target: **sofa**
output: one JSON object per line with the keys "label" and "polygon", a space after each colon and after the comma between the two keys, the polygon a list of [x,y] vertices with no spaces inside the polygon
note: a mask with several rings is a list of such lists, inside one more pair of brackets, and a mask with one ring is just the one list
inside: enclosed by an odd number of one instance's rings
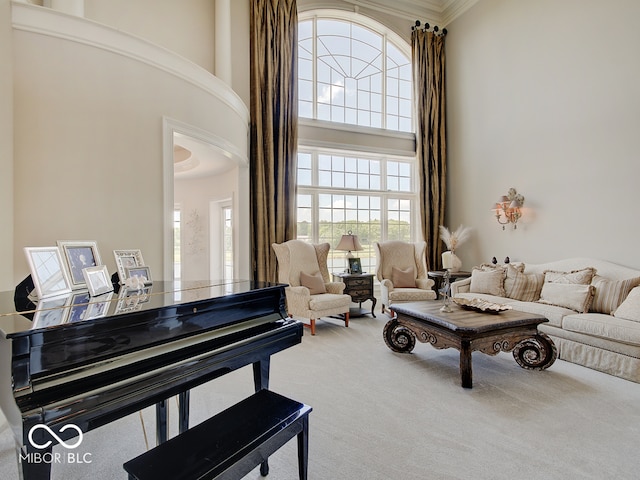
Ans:
{"label": "sofa", "polygon": [[451,296],[469,299],[478,298],[491,302],[509,305],[516,310],[542,315],[549,320],[538,326],[539,330],[552,338],[558,349],[558,358],[635,382],[640,382],[640,271],[606,261],[589,258],[571,258],[541,264],[511,263],[502,265],[484,264],[473,268],[471,277],[451,283]]}

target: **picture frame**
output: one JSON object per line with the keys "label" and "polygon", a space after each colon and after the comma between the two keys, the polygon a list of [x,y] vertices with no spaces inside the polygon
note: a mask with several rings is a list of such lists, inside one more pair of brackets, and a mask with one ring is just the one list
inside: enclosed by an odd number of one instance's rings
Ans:
{"label": "picture frame", "polygon": [[140,250],[114,250],[113,252],[118,272],[119,280],[121,284],[128,278],[126,269],[129,268],[145,266],[143,258]]}
{"label": "picture frame", "polygon": [[108,270],[105,265],[90,267],[83,269],[83,273],[87,287],[91,296],[96,296],[113,291],[113,285],[109,276]]}
{"label": "picture frame", "polygon": [[48,247],[24,247],[24,251],[29,265],[36,295],[38,299],[67,294],[71,292],[70,282],[65,268],[60,250],[57,246],[52,246]]}
{"label": "picture frame", "polygon": [[57,244],[61,251],[67,270],[72,290],[86,288],[86,284],[82,270],[85,268],[102,265],[102,263],[96,241],[58,241]]}
{"label": "picture frame", "polygon": [[146,285],[150,285],[152,282],[150,270],[149,266],[140,266],[138,267],[128,267],[125,269],[126,271],[127,278],[129,278],[137,276],[145,278],[144,283]]}
{"label": "picture frame", "polygon": [[349,273],[352,274],[361,274],[362,272],[361,262],[360,258],[355,257],[357,258],[350,258],[348,259],[349,267]]}
{"label": "picture frame", "polygon": [[85,320],[86,318],[86,312],[88,308],[91,296],[88,291],[84,291],[80,292],[74,293],[69,304],[69,315],[68,322],[72,323]]}

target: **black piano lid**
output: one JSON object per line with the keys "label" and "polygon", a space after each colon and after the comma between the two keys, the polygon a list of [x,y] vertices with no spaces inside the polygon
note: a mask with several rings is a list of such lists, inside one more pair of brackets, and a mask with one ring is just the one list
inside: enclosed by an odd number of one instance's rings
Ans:
{"label": "black piano lid", "polygon": [[68,328],[73,324],[91,322],[108,322],[109,318],[129,313],[150,311],[187,304],[196,304],[201,301],[209,301],[213,299],[253,292],[263,289],[282,289],[284,285],[265,282],[255,282],[247,280],[231,280],[227,281],[157,281],[140,291],[128,291],[123,288],[117,293],[113,292],[90,298],[87,290],[77,290],[65,295],[41,299],[36,303],[30,302],[26,297],[28,292],[24,288],[24,282],[20,283],[15,291],[0,292],[0,331],[5,338],[18,337],[56,328]]}

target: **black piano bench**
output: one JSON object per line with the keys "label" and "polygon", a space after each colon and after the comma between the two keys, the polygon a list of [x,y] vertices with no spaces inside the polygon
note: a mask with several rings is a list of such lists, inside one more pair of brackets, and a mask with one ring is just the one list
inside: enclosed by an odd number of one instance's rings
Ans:
{"label": "black piano bench", "polygon": [[236,480],[245,476],[260,464],[262,477],[268,474],[267,458],[296,435],[298,440],[298,461],[299,479],[307,480],[308,454],[308,417],[312,407],[267,390],[261,390],[220,413],[131,460],[122,465],[129,475],[129,480],[156,480],[160,479],[183,480],[205,480],[213,479]]}

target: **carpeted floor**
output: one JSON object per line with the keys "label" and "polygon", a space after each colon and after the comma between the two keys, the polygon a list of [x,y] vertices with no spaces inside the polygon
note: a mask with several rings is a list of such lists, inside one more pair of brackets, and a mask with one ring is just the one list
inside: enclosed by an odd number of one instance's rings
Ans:
{"label": "carpeted floor", "polygon": [[[381,331],[388,317],[378,314],[378,318],[353,318],[348,329],[340,321],[319,321],[317,335],[312,338],[306,328],[302,344],[272,357],[271,389],[311,405],[309,479],[336,480],[508,479],[521,478],[554,479],[635,479],[639,476],[638,443],[640,439],[640,385],[559,360],[544,372],[522,370],[508,353],[494,357],[473,353],[473,390],[461,389],[457,350],[438,350],[419,342],[412,354],[394,354],[384,344]],[[87,464],[54,464],[53,479],[75,480],[127,478],[121,464],[146,450],[141,418],[137,413],[87,434],[77,452],[92,462]],[[191,391],[191,424],[199,422],[252,393],[252,371],[247,367]],[[296,442],[291,441],[270,458],[270,479],[297,480]],[[12,438],[7,428],[0,433],[0,479],[18,479]],[[154,442],[153,408],[142,412],[149,442]],[[257,468],[247,478],[262,479]],[[175,421],[175,405],[172,401],[172,428]]]}

